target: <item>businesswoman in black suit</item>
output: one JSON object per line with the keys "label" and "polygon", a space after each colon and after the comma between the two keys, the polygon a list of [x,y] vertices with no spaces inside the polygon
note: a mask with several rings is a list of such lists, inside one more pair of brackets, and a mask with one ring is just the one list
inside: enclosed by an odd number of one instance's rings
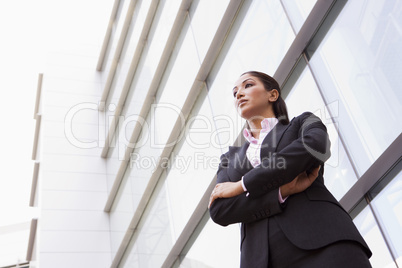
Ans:
{"label": "businesswoman in black suit", "polygon": [[350,217],[324,185],[323,170],[324,163],[330,156],[330,144],[326,128],[319,118],[307,112],[289,121],[285,102],[281,97],[278,83],[271,77],[263,73],[252,71],[240,76],[233,89],[234,102],[241,116],[247,120],[248,127],[244,130],[245,143],[240,147],[229,146],[229,151],[221,156],[221,161],[217,174],[217,183],[211,195],[209,207],[211,219],[222,226],[241,222],[241,267],[251,268],[266,267],[346,268],[371,267],[368,260],[371,255],[370,250],[355,226]]}

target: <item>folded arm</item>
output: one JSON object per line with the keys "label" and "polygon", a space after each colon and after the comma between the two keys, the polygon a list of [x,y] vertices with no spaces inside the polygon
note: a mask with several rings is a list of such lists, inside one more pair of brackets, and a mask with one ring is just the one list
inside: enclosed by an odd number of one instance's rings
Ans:
{"label": "folded arm", "polygon": [[[318,117],[310,113],[304,113],[300,118],[300,125],[298,138],[277,153],[268,158],[263,159],[261,164],[244,175],[243,181],[250,196],[247,197],[241,186],[240,182],[230,182],[226,171],[228,167],[228,159],[226,155],[222,155],[220,165],[217,176],[217,185],[212,193],[209,206],[211,218],[217,223],[223,225],[239,222],[250,222],[271,216],[282,212],[283,207],[278,202],[278,187],[284,197],[301,192],[308,188],[314,181],[317,178],[320,166],[329,158],[330,154],[329,148],[330,144],[326,128]],[[284,162],[286,167],[276,167],[271,162],[278,163],[280,156]]]}
{"label": "folded arm", "polygon": [[[298,136],[298,138],[276,153],[267,158],[262,159],[261,164],[244,175],[243,181],[250,195],[251,199],[265,194],[275,189],[279,186],[289,183],[300,173],[306,171],[311,171],[315,168],[323,164],[330,156],[330,143],[325,126],[318,117],[310,113],[304,113],[300,118],[299,122],[300,126]],[[283,163],[283,165],[277,165],[277,163]]]}
{"label": "folded arm", "polygon": [[[284,205],[279,203],[279,191],[275,190],[257,198],[250,199],[244,191],[239,181],[237,182],[230,182],[224,164],[227,160],[225,155],[222,155],[220,165],[217,176],[217,184],[210,198],[209,208],[211,217],[213,221],[221,225],[225,226],[229,224],[241,222],[245,223],[254,221],[272,216],[282,212]],[[281,186],[281,192],[284,197],[301,192],[310,186],[318,176],[319,168],[315,168],[310,174],[303,172],[296,177],[293,181],[285,185]],[[235,188],[240,187],[240,190]]]}
{"label": "folded arm", "polygon": [[[236,182],[230,182],[229,177],[227,174],[228,159],[225,155],[221,155],[221,162],[217,174],[217,185],[240,185],[241,190],[234,195],[230,193],[231,197],[228,196],[225,198],[217,196],[223,194],[220,192],[211,199],[210,198],[209,210],[211,218],[214,222],[223,226],[226,226],[233,223],[244,222],[251,222],[259,219],[263,217],[268,217],[281,212],[282,208],[278,201],[278,194],[273,191],[265,195],[258,198],[250,199],[247,197],[241,186],[240,181]],[[222,189],[224,192],[231,192],[230,190],[226,191]]]}

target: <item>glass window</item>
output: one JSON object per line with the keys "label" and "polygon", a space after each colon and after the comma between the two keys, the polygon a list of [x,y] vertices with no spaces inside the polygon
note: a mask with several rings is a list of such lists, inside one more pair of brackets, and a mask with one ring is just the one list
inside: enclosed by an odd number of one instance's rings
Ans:
{"label": "glass window", "polygon": [[[146,243],[140,239],[149,239],[143,234],[151,233],[154,241],[164,241],[166,246],[158,245],[158,253],[165,256],[169,253],[170,249],[168,245],[172,245],[180,235],[199,202],[205,191],[213,179],[218,167],[220,155],[220,150],[218,146],[214,147],[211,141],[211,134],[215,131],[209,103],[206,98],[207,92],[204,88],[190,114],[182,135],[166,163],[166,168],[163,174],[159,180],[157,188],[152,196],[150,204],[164,204],[157,208],[150,205],[146,208],[146,212],[139,225],[138,230],[139,234],[135,241],[133,240],[131,249],[134,249],[125,258],[125,263],[132,265],[134,263],[134,255],[145,260],[153,263],[153,265],[139,267],[156,267],[160,266],[159,261],[164,261],[164,259],[156,256],[144,256],[149,253],[144,248],[142,253],[135,250],[142,243]],[[156,218],[161,220],[166,228],[162,230],[151,230],[147,222],[154,221]],[[138,172],[132,172],[134,175]]]}
{"label": "glass window", "polygon": [[213,179],[218,169],[221,153],[219,145],[214,143],[211,139],[215,130],[210,106],[206,97],[208,91],[204,88],[197,101],[187,121],[183,136],[180,141],[174,149],[170,157],[170,161],[167,169],[168,173],[166,181],[166,192],[169,196],[168,206],[172,230],[172,237],[175,241],[179,236],[187,223],[203,195]]}
{"label": "glass window", "polygon": [[399,117],[402,112],[402,83],[400,77],[402,70],[401,62],[402,58],[402,22],[400,18],[402,1],[359,1],[348,1],[344,8],[318,49],[310,61],[313,72],[317,78],[327,103],[339,102],[339,127],[346,144],[349,149],[360,176],[364,173],[368,168],[401,132],[402,128],[402,121]]}
{"label": "glass window", "polygon": [[200,0],[198,1],[193,1],[192,5],[189,11],[189,15],[191,19],[191,26],[194,36],[197,47],[197,51],[201,62],[202,62],[210,46],[211,42],[215,35],[219,25],[228,5],[229,1],[227,0]]}
{"label": "glass window", "polygon": [[117,14],[115,23],[113,25],[113,30],[114,34],[111,47],[111,56],[113,56],[119,39],[120,37],[121,31],[123,27],[124,23],[131,1],[125,0],[123,0],[119,5],[119,9]]}
{"label": "glass window", "polygon": [[173,27],[174,22],[182,1],[178,0],[160,0],[157,9],[154,20],[148,38],[146,47],[144,51],[144,55],[146,55],[147,61],[141,69],[142,75],[139,79],[145,75],[148,81],[148,84],[150,84],[152,80],[147,78],[153,76],[161,59],[162,54]]}
{"label": "glass window", "polygon": [[[200,63],[197,56],[197,50],[192,32],[189,29],[190,25],[190,21],[187,15],[181,34],[171,57],[160,86],[156,95],[156,104],[151,112],[154,112],[156,131],[150,134],[155,136],[150,138],[155,142],[155,146],[164,147],[168,141],[170,135],[177,120],[180,120],[184,124],[185,117],[181,111],[186,101],[191,88],[196,80],[196,76],[200,67]],[[160,131],[157,131],[159,127]]]}
{"label": "glass window", "polygon": [[113,90],[110,91],[108,98],[108,102],[117,105],[119,101],[122,90],[126,81],[130,66],[133,59],[134,54],[138,46],[142,45],[143,41],[139,42],[142,31],[144,26],[145,20],[148,14],[152,1],[137,1],[134,10],[129,27],[122,51],[120,56],[114,77],[113,82],[111,86]]}
{"label": "glass window", "polygon": [[148,39],[143,51],[143,55],[140,61],[131,85],[129,93],[124,107],[123,114],[129,116],[140,113],[145,97],[146,97],[152,82],[155,76],[155,73],[160,62],[167,41],[173,25],[175,16],[179,9],[180,1],[176,0],[170,0],[168,1],[164,0],[159,2],[156,14],[148,36]]}
{"label": "glass window", "polygon": [[317,1],[318,0],[282,0],[283,5],[286,11],[293,28],[296,33],[298,33],[303,24]]}
{"label": "glass window", "polygon": [[133,200],[132,202],[133,195],[131,187],[127,186],[130,180],[129,176],[130,172],[125,172],[125,174],[117,195],[114,201],[113,205],[109,214],[110,220],[110,233],[112,253],[114,257],[114,255],[117,251],[121,243],[129,225],[134,213]]}
{"label": "glass window", "polygon": [[186,268],[199,267],[208,267],[231,268],[240,266],[240,230],[239,225],[235,224],[224,227],[218,225],[211,220],[208,221],[189,251],[185,256],[180,256],[180,267]]}
{"label": "glass window", "polygon": [[143,216],[132,237],[129,245],[118,267],[161,267],[169,251],[173,245],[171,234],[171,229],[168,206],[168,197],[165,191],[165,186],[166,172],[163,172],[155,189],[153,195],[144,212]]}
{"label": "glass window", "polygon": [[109,43],[110,43],[107,53],[106,52],[105,58],[106,64],[104,64],[104,70],[102,74],[102,82],[105,82],[107,78],[107,75],[110,69],[111,64],[113,60],[118,41],[120,37],[122,28],[123,27],[127,12],[131,1],[127,0],[122,0],[119,4],[118,12],[117,12],[115,20],[113,24],[111,38]]}
{"label": "glass window", "polygon": [[396,268],[396,266],[389,251],[382,235],[369,206],[365,206],[367,207],[354,219],[354,222],[363,237],[368,245],[373,254],[370,260],[372,267]]}
{"label": "glass window", "polygon": [[[357,180],[355,173],[351,165],[337,132],[337,128],[339,124],[339,119],[336,110],[337,102],[326,105],[323,101],[320,93],[308,67],[305,69],[285,100],[287,105],[290,119],[301,114],[306,111],[309,111],[320,117],[327,128],[331,143],[331,157],[325,162],[325,184],[332,194],[339,200],[343,197],[343,196],[353,185]],[[330,115],[328,110],[332,110]],[[328,109],[330,107],[333,109]]]}
{"label": "glass window", "polygon": [[[135,212],[144,193],[148,183],[158,164],[160,159],[161,149],[153,146],[150,140],[150,133],[155,130],[150,129],[153,119],[149,113],[146,121],[143,126],[142,131],[133,151],[133,152],[130,156],[129,163],[124,175],[123,180],[119,188],[118,193],[112,207],[110,214],[112,250],[116,252],[123,238],[129,224]],[[112,176],[115,180],[116,175]],[[114,161],[122,162],[115,159]],[[118,168],[114,168],[114,170],[118,170]]]}
{"label": "glass window", "polygon": [[123,159],[126,145],[132,134],[136,121],[136,116],[139,115],[143,107],[145,99],[147,95],[155,75],[156,70],[159,63],[172,26],[181,1],[173,0],[166,2],[166,0],[161,0],[158,5],[156,13],[149,33],[147,42],[145,46],[135,74],[130,87],[123,109],[119,124],[119,132],[116,132],[118,137],[116,146],[111,146],[109,150],[110,158],[116,158]]}
{"label": "glass window", "polygon": [[377,195],[371,203],[374,211],[379,221],[387,239],[392,249],[397,260],[398,267],[402,265],[402,172],[399,172],[399,174]]}

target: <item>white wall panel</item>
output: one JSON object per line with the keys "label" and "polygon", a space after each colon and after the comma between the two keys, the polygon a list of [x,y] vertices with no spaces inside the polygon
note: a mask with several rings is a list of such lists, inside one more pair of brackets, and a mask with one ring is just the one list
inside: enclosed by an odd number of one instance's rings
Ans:
{"label": "white wall panel", "polygon": [[72,210],[83,210],[102,211],[105,203],[107,195],[106,192],[87,192],[65,191],[47,191],[43,190],[42,193],[42,204],[41,206],[43,210],[49,209]]}
{"label": "white wall panel", "polygon": [[106,185],[105,174],[99,173],[84,173],[70,172],[48,171],[42,171],[42,177],[41,188],[44,190],[54,190],[77,191],[85,191],[102,192],[106,192]]}
{"label": "white wall panel", "polygon": [[105,160],[99,157],[93,157],[70,155],[44,155],[42,159],[43,159],[43,163],[41,165],[41,169],[44,171],[74,172],[93,173],[104,173],[105,169],[104,164]]}
{"label": "white wall panel", "polygon": [[41,248],[43,252],[109,252],[110,250],[109,244],[110,240],[109,232],[104,232],[94,231],[90,232],[84,231],[52,231],[42,230],[41,233]]}
{"label": "white wall panel", "polygon": [[[70,129],[67,130],[67,131],[71,133],[68,137],[73,142],[75,142],[74,136],[78,139],[77,143],[78,141],[86,139],[99,141],[99,135],[103,133],[103,129],[96,124],[97,123],[91,124],[82,124],[73,122]],[[41,130],[42,136],[47,137],[59,137],[66,138],[66,133],[66,127],[64,122],[48,121],[44,120],[42,123]],[[70,124],[66,124],[69,128]],[[46,114],[43,118],[44,119],[46,118]],[[98,143],[101,145],[104,143]]]}
{"label": "white wall panel", "polygon": [[75,106],[80,105],[79,107],[85,108],[83,104],[85,103],[89,103],[98,104],[99,100],[99,96],[84,95],[67,93],[59,92],[48,91],[45,95],[44,102],[44,106],[50,105],[53,106],[57,106],[73,108]]}
{"label": "white wall panel", "polygon": [[91,81],[79,81],[75,80],[63,79],[46,75],[43,80],[43,88],[46,88],[46,92],[56,92],[76,94],[82,95],[86,95],[101,96],[102,92],[102,86],[101,82]]}
{"label": "white wall panel", "polygon": [[42,210],[41,215],[41,229],[48,231],[58,231],[56,230],[69,231],[109,231],[108,214],[102,211],[81,211],[51,210]]}
{"label": "white wall panel", "polygon": [[66,155],[77,155],[86,156],[99,157],[100,154],[102,150],[102,148],[98,146],[94,148],[90,148],[84,149],[71,143],[66,139],[61,137],[46,137],[46,138],[42,143],[42,149],[43,153],[48,154],[58,154],[62,153]]}
{"label": "white wall panel", "polygon": [[[94,102],[86,101],[79,101],[75,104],[67,105],[63,105],[57,106],[49,105],[45,107],[46,119],[50,121],[54,121],[63,122],[67,120],[74,123],[85,123],[94,124],[98,123],[102,126],[107,123],[103,120],[104,117],[102,113],[96,109],[98,103],[95,101],[99,97],[91,97]],[[77,100],[83,96],[76,95]],[[91,105],[87,105],[87,103],[91,103]],[[60,95],[60,93],[54,93]],[[64,98],[61,95],[60,98]]]}
{"label": "white wall panel", "polygon": [[101,82],[101,74],[95,71],[95,67],[93,70],[82,68],[64,68],[66,67],[60,65],[58,66],[51,65],[46,68],[45,72],[44,72],[47,76],[64,80],[64,79],[68,79],[73,81],[84,82],[97,82],[97,83]]}
{"label": "white wall panel", "polygon": [[87,268],[91,267],[102,268],[106,268],[110,267],[111,259],[110,253],[81,253],[77,252],[73,253],[61,253],[42,253],[40,261],[40,267],[53,267],[57,266],[57,268]]}

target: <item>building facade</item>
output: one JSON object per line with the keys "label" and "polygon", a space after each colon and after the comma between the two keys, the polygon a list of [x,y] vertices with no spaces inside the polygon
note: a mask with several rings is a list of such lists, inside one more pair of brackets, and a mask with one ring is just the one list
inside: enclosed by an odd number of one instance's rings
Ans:
{"label": "building facade", "polygon": [[244,120],[239,117],[233,104],[232,88],[235,81],[244,71],[257,70],[273,75],[281,85],[291,118],[307,110],[315,113],[327,126],[331,141],[332,156],[325,165],[325,184],[349,213],[373,252],[372,267],[402,267],[402,176],[401,172],[402,122],[398,115],[402,114],[402,1],[334,0],[266,0],[115,0],[103,43],[79,46],[68,53],[55,53],[54,63],[39,77],[36,114],[37,123],[33,155],[35,164],[30,205],[40,207],[40,216],[32,221],[30,241],[27,257],[33,267],[143,267],[239,267],[240,233],[238,224],[222,228],[210,220],[207,205],[213,187],[220,155],[228,150],[228,146],[241,142]]}

